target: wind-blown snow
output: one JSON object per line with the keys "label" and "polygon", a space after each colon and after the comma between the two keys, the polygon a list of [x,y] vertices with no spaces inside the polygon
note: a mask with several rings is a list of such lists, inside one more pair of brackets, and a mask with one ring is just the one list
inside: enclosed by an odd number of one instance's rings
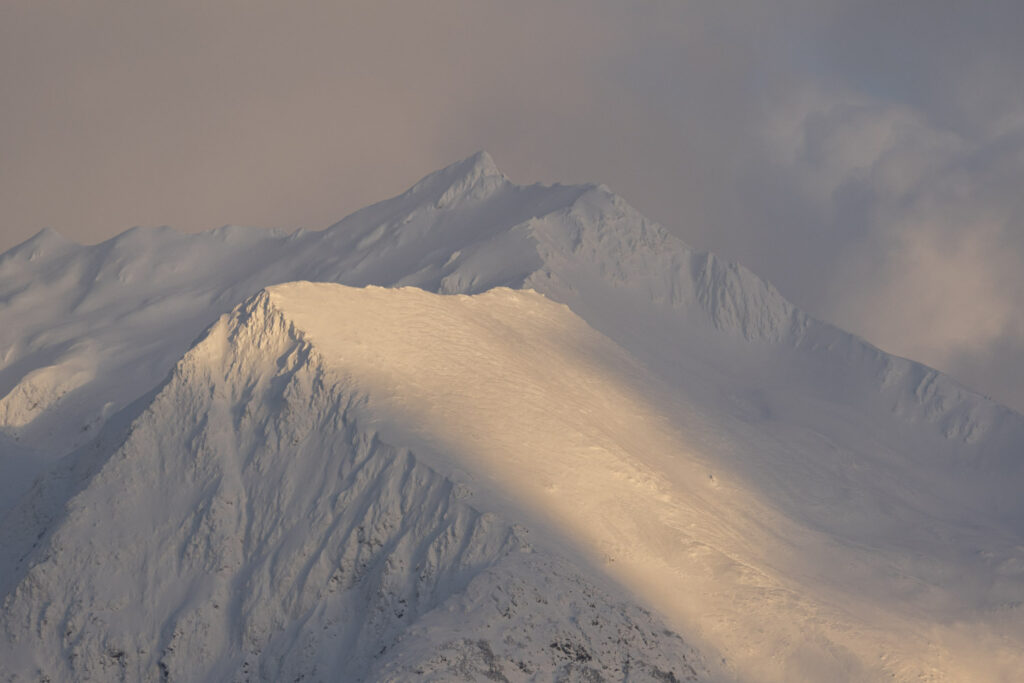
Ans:
{"label": "wind-blown snow", "polygon": [[[53,632],[39,649],[12,646],[22,673],[44,662],[59,677],[72,677],[69,653],[92,668],[132,666],[148,677],[163,660],[169,671],[278,678],[286,673],[334,670],[342,664],[300,652],[306,627],[329,614],[320,573],[298,580],[287,558],[298,548],[335,566],[360,533],[353,517],[330,532],[314,525],[289,543],[258,538],[223,575],[212,564],[255,523],[268,528],[336,515],[326,481],[373,509],[425,509],[423,518],[393,523],[378,559],[447,528],[424,491],[450,488],[465,523],[452,534],[468,544],[479,517],[490,520],[475,569],[464,575],[456,552],[439,571],[451,592],[410,612],[418,626],[338,627],[315,650],[344,651],[353,676],[429,670],[451,678],[463,665],[478,678],[524,671],[511,659],[532,619],[573,637],[526,662],[542,679],[573,665],[620,667],[636,642],[595,655],[594,643],[635,623],[649,640],[662,628],[627,603],[633,598],[655,609],[687,642],[703,650],[710,673],[752,680],[1009,680],[1023,669],[1018,644],[1024,641],[1024,418],[920,364],[893,357],[792,307],[774,288],[740,266],[691,250],[602,186],[515,186],[484,152],[425,178],[404,194],[356,213],[323,232],[286,233],[227,227],[199,235],[136,229],[95,247],[76,246],[48,230],[0,257],[0,463],[2,483],[5,619],[8,639],[53,627],[45,604],[71,604],[64,617],[79,640]],[[518,586],[519,596],[577,595],[548,608],[535,605],[479,643],[487,608],[503,580]],[[98,617],[121,586],[89,572],[68,580],[63,568],[124,559],[145,577],[114,617]],[[705,670],[689,649],[659,640],[640,677],[659,671]],[[244,593],[258,584],[267,603],[229,618],[209,611],[213,595]],[[606,631],[589,630],[578,609],[586,592],[602,595],[591,610],[625,615]],[[357,590],[403,595],[412,580],[375,576]],[[219,507],[240,496],[283,504],[282,514]],[[348,479],[339,463],[366,462],[381,470],[373,485]],[[295,280],[416,288],[445,294],[300,284],[262,288]],[[250,615],[258,627],[259,654],[240,648]],[[197,629],[209,635],[209,647],[172,645]],[[169,372],[204,328],[248,299],[218,324]],[[445,616],[444,601],[455,601],[468,620]],[[600,577],[611,577],[636,598],[620,595]],[[425,489],[401,483],[413,467]],[[144,512],[154,499],[169,510],[167,516]],[[303,435],[294,452],[280,434]],[[118,628],[82,626],[95,616]],[[595,661],[572,658],[579,643]],[[121,522],[106,524],[111,499]],[[50,472],[19,502],[35,475]],[[112,633],[138,634],[114,644]]]}

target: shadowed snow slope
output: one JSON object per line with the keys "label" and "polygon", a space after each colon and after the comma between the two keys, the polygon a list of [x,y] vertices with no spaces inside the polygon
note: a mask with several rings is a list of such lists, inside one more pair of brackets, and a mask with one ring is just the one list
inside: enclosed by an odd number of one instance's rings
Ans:
{"label": "shadowed snow slope", "polygon": [[[352,664],[346,675],[381,676],[404,667],[499,666],[512,679],[510,657],[528,622],[479,640],[486,618],[450,616],[484,609],[494,587],[513,576],[532,597],[604,591],[594,610],[624,599],[599,579],[608,576],[662,616],[727,675],[753,680],[1001,680],[1024,670],[1017,646],[1024,638],[1024,417],[964,388],[950,378],[804,315],[743,267],[691,250],[602,186],[515,186],[482,153],[429,175],[403,194],[353,214],[325,231],[290,233],[228,227],[193,236],[162,229],[134,229],[96,246],[79,246],[47,230],[0,257],[0,590],[18,672],[44,662],[56,672],[154,671],[270,678]],[[427,631],[341,616],[381,609],[385,570],[403,558],[401,586],[415,586],[424,548],[448,534],[444,506],[460,511],[451,544],[484,543],[438,560],[429,599],[401,612],[452,636],[449,656]],[[603,639],[576,608],[540,604],[530,614],[569,634],[549,655]],[[361,551],[374,568],[354,591],[325,603],[322,572]],[[395,510],[372,552],[364,547],[367,510]],[[661,632],[642,613],[628,610],[608,628]],[[569,662],[537,656],[522,663],[543,678]],[[682,659],[641,659],[649,669],[685,674]],[[512,525],[530,527],[532,554],[515,551],[525,541]],[[623,668],[624,645],[599,663]],[[124,581],[109,573],[120,561],[133,568]],[[285,283],[300,279],[369,289]]]}
{"label": "shadowed snow slope", "polygon": [[[781,410],[770,398],[750,399],[740,414],[693,400],[569,310],[533,292],[498,288],[475,296],[440,296],[417,289],[351,288],[330,284],[292,283],[267,289],[213,326],[147,403],[118,415],[93,447],[36,484],[34,494],[4,520],[7,547],[4,664],[17,674],[62,680],[116,677],[181,680],[458,677],[481,679],[658,680],[704,675],[752,680],[1000,680],[1019,670],[1024,563],[1019,530],[1019,466],[979,455],[944,458],[940,433],[913,439],[865,412],[814,416],[822,431],[767,416]],[[651,617],[605,582],[610,578],[660,615]]]}

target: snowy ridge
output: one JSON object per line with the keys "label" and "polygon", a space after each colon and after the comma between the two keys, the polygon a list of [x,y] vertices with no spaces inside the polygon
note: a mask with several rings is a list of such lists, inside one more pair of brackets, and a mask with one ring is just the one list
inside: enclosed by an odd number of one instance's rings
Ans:
{"label": "snowy ridge", "polygon": [[[1024,416],[964,387],[951,377],[918,362],[888,354],[860,338],[825,323],[813,321],[796,337],[795,348],[807,353],[812,365],[827,363],[838,382],[833,389],[848,395],[860,393],[866,402],[872,396],[886,412],[912,425],[933,425],[943,437],[976,449],[989,462],[1017,472],[1024,472],[1024,460],[1020,444],[1024,442]],[[844,400],[833,394],[832,400]]]}
{"label": "snowy ridge", "polygon": [[[707,340],[711,330],[753,341],[842,348],[835,362],[848,364],[850,344],[791,306],[772,286],[740,266],[691,250],[602,186],[515,186],[502,175],[488,154],[482,152],[425,177],[404,194],[359,211],[325,231],[286,233],[228,226],[199,235],[183,235],[166,228],[132,230],[97,246],[83,247],[68,242],[52,231],[45,231],[0,258],[0,427],[9,438],[59,454],[91,439],[108,417],[159,382],[196,336],[215,319],[263,287],[294,280],[329,281],[350,285],[413,286],[445,293],[478,293],[497,286],[530,287],[571,307],[595,327],[634,352],[634,342],[621,333],[632,308],[648,310],[646,326],[660,328],[660,337],[677,337],[676,349],[692,346],[695,336]],[[995,426],[1024,434],[1024,421],[944,378],[924,400],[930,405],[920,411],[908,403],[916,380],[907,373],[885,374],[874,359],[860,372],[880,376],[879,392],[905,374],[897,415],[923,417],[954,438],[982,439]]]}
{"label": "snowy ridge", "polygon": [[38,233],[24,242],[12,248],[0,256],[0,268],[16,268],[26,263],[53,256],[57,252],[70,250],[80,245],[69,240],[52,228],[44,228]]}
{"label": "snowy ridge", "polygon": [[697,299],[719,329],[740,331],[747,339],[781,341],[799,335],[808,324],[807,316],[795,308],[772,286],[741,266],[718,258],[711,253],[693,254],[693,268]]}
{"label": "snowy ridge", "polygon": [[699,311],[718,329],[726,333],[736,333],[751,341],[783,341],[807,325],[806,317],[781,296],[775,288],[741,266],[724,261],[709,253],[694,252],[659,225],[651,222],[603,185],[586,190],[563,214],[530,224],[545,266],[529,276],[528,282],[556,301],[573,295],[548,284],[550,280],[563,280],[570,290],[597,298],[605,293],[596,290],[612,288],[633,291],[652,303],[673,309],[676,314],[690,319]]}
{"label": "snowy ridge", "polygon": [[105,454],[57,519],[40,531],[29,525],[21,534],[42,539],[16,567],[17,586],[4,601],[0,658],[5,678],[63,680],[449,680],[455,676],[494,680],[695,680],[703,667],[695,653],[644,610],[614,597],[567,561],[530,545],[526,530],[466,504],[467,490],[419,463],[412,452],[389,445],[356,417],[365,399],[355,386],[327,370],[319,353],[262,293],[216,325],[177,365],[170,379],[127,429],[123,443]]}

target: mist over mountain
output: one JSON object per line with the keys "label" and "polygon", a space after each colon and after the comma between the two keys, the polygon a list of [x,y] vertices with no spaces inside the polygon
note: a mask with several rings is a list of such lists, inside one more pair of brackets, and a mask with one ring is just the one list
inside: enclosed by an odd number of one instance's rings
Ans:
{"label": "mist over mountain", "polygon": [[138,228],[95,246],[81,246],[46,230],[0,257],[0,490],[3,610],[0,671],[11,680],[1003,680],[1024,669],[1024,417],[911,360],[898,358],[800,311],[751,271],[683,244],[604,186],[515,186],[484,151],[427,176],[402,195],[363,209],[322,232],[282,232],[229,226],[197,235]]}

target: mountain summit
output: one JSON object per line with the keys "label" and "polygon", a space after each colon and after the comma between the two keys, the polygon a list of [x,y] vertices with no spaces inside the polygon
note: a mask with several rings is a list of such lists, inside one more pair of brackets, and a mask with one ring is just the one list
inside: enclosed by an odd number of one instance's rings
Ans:
{"label": "mountain summit", "polygon": [[493,158],[485,151],[481,151],[472,156],[429,175],[412,187],[408,193],[421,196],[433,194],[437,196],[435,203],[439,208],[463,199],[479,198],[509,182],[508,180],[495,164]]}
{"label": "mountain summit", "polygon": [[[661,621],[568,560],[539,523],[532,530],[495,513],[492,495],[454,472],[517,472],[534,480],[543,464],[546,478],[579,495],[562,473],[573,462],[550,459],[548,439],[561,439],[555,415],[533,448],[499,451],[441,446],[449,438],[487,439],[493,422],[512,405],[538,412],[550,406],[531,400],[529,381],[553,388],[582,379],[571,370],[555,376],[516,359],[529,349],[508,339],[513,332],[569,359],[574,350],[558,340],[558,331],[588,332],[568,311],[534,293],[496,290],[478,298],[431,296],[419,289],[351,289],[336,285],[295,283],[264,290],[215,324],[179,363],[145,408],[132,417],[127,432],[103,447],[64,513],[41,526],[34,515],[17,549],[25,554],[7,573],[17,580],[6,601],[0,655],[6,674],[55,680],[394,680],[470,678],[496,680],[636,678],[647,680],[696,680],[705,670],[700,657]],[[385,404],[427,408],[419,391],[440,391],[429,402],[443,412],[476,406],[462,416],[476,427],[428,432],[425,420],[390,413]],[[397,394],[385,394],[390,371],[406,373]],[[510,423],[494,443],[515,439],[523,430]],[[522,491],[506,491],[506,512],[514,512]],[[518,391],[497,393],[480,371]],[[68,474],[42,482],[41,488],[62,486]],[[487,406],[487,393],[506,405]],[[592,345],[609,346],[590,332]],[[463,393],[475,386],[485,395]],[[415,348],[431,357],[408,355]]]}
{"label": "mountain summit", "polygon": [[931,369],[887,353],[801,312],[750,270],[688,247],[603,186],[515,186],[480,152],[424,178],[405,193],[361,210],[323,231],[280,232],[228,227],[190,236],[167,229],[135,229],[96,246],[79,246],[45,233],[0,257],[0,462],[6,476],[0,492],[0,589],[4,594],[0,673],[25,677],[162,680],[321,678],[547,680],[872,680],[1001,680],[1020,670],[1024,595],[1024,418]]}

